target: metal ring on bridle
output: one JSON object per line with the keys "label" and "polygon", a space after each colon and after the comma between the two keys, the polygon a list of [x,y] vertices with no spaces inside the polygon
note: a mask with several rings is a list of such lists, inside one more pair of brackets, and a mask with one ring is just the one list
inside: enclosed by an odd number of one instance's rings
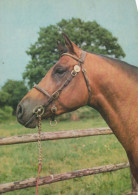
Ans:
{"label": "metal ring on bridle", "polygon": [[44,107],[41,105],[37,106],[36,106],[33,111],[34,114],[38,117],[42,116],[44,113]]}
{"label": "metal ring on bridle", "polygon": [[[50,126],[56,126],[57,124],[57,120],[52,121],[51,119],[50,122]],[[53,122],[55,123],[52,123]]]}
{"label": "metal ring on bridle", "polygon": [[52,106],[51,111],[51,112],[55,114],[57,110],[57,107],[56,106]]}

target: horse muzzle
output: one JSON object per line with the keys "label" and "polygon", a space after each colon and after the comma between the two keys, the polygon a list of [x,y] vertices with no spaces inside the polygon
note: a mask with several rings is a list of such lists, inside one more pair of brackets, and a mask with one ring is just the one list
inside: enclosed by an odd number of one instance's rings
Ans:
{"label": "horse muzzle", "polygon": [[37,121],[35,115],[33,113],[27,112],[28,108],[26,110],[26,106],[22,103],[19,103],[17,107],[16,114],[16,115],[18,122],[28,128],[34,128],[36,127],[38,122]]}
{"label": "horse muzzle", "polygon": [[56,106],[51,104],[49,107],[45,107],[37,102],[32,103],[32,100],[30,105],[30,99],[25,99],[19,103],[17,107],[16,114],[18,122],[28,128],[35,128],[38,124],[38,118],[41,117],[43,119],[51,118],[53,121],[57,110],[57,108]]}

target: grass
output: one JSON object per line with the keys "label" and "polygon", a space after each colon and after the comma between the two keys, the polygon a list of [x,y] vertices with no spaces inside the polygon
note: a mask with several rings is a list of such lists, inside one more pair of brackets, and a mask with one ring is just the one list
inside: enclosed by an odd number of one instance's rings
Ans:
{"label": "grass", "polygon": [[[71,139],[42,142],[43,156],[43,168],[40,176],[45,176],[51,174],[56,174],[81,169],[115,163],[126,162],[127,158],[124,150],[114,135],[110,135],[106,136],[100,136],[90,137]],[[84,177],[56,183],[39,187],[39,194],[44,195],[117,195],[125,193],[131,190],[131,186],[129,169],[124,169],[118,171],[90,176]],[[22,144],[6,146],[1,146],[0,151],[0,183],[7,183],[7,182],[23,180],[30,177],[36,177],[38,168],[38,147],[37,143],[30,143],[26,144]],[[47,121],[42,124],[42,131],[56,131],[65,130],[80,129],[96,127],[103,127],[107,124],[100,118],[97,119],[78,121],[71,121],[61,122],[55,127],[50,127]],[[3,123],[0,126],[0,135],[1,137],[33,133],[37,132],[37,129],[27,129],[20,125],[14,120]],[[8,192],[7,195],[30,195],[35,194],[35,188],[29,188],[27,189],[19,190],[12,192]]]}

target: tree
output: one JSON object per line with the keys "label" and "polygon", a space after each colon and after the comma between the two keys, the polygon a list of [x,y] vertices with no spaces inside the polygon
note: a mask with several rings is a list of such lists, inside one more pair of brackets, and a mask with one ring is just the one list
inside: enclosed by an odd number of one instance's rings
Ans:
{"label": "tree", "polygon": [[3,106],[8,105],[8,102],[10,97],[9,93],[8,93],[4,91],[0,91],[0,108],[5,107]]}
{"label": "tree", "polygon": [[[3,96],[3,106],[7,105],[12,107],[14,111],[14,113],[15,113],[17,105],[19,102],[28,91],[27,87],[25,86],[23,81],[9,80],[4,84],[3,88],[2,86],[2,91],[0,93],[0,97]],[[2,99],[0,102],[1,103],[2,103]]]}
{"label": "tree", "polygon": [[8,106],[7,106],[9,102],[10,95],[6,92],[2,91],[0,91],[0,123],[4,120],[10,119],[12,115],[13,111],[12,107]]}
{"label": "tree", "polygon": [[13,111],[12,107],[8,106],[3,106],[5,107],[0,108],[0,123],[4,121],[5,120],[10,119],[12,116]]}
{"label": "tree", "polygon": [[66,33],[72,41],[84,50],[91,52],[102,54],[118,58],[124,57],[126,55],[125,54],[121,47],[117,42],[117,38],[113,36],[111,32],[110,32],[106,29],[102,27],[95,21],[91,22],[92,21],[86,22],[85,22],[80,19],[77,19],[73,18],[69,20],[62,20],[58,23],[55,25],[51,25],[47,27],[43,28],[40,28],[39,36],[37,41],[33,44],[32,44],[27,52],[27,54],[31,56],[31,60],[26,67],[26,69],[24,73],[23,74],[23,78],[27,80],[30,87],[32,87],[36,81],[37,84],[41,79],[55,62],[56,62],[59,57],[56,43],[57,43],[58,39],[61,43],[63,43],[62,32]]}

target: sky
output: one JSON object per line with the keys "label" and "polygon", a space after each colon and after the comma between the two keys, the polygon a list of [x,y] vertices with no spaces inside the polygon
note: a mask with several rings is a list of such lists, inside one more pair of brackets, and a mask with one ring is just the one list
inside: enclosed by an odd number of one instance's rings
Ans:
{"label": "sky", "polygon": [[107,29],[112,32],[113,36],[117,37],[119,43],[123,49],[126,54],[126,56],[123,60],[131,64],[138,66],[138,12],[136,4],[136,0],[68,0],[4,0],[0,0],[0,87],[9,79],[20,80],[22,79],[22,73],[25,71],[25,67],[31,58],[25,53],[27,51],[31,44],[35,43],[38,37],[38,33],[41,27],[45,27],[49,25],[58,23],[62,19],[80,18],[84,21],[91,21],[95,20],[103,27]]}

